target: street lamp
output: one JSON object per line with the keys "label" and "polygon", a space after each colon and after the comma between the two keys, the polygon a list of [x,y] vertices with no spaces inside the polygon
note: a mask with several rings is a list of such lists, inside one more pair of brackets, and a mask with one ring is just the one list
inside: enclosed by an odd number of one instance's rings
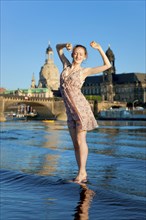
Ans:
{"label": "street lamp", "polygon": [[138,100],[134,100],[132,106],[133,111],[134,109],[134,105],[137,101],[138,103]]}

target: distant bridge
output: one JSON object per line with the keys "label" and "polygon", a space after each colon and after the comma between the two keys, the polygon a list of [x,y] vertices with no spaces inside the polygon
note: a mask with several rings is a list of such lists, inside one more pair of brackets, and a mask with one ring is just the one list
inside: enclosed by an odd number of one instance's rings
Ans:
{"label": "distant bridge", "polygon": [[29,105],[34,109],[35,109],[38,114],[38,118],[43,119],[47,119],[56,117],[58,118],[65,114],[65,107],[62,98],[47,98],[29,97],[12,95],[8,95],[4,94],[5,95],[0,95],[0,121],[4,121],[6,120],[5,115],[4,113],[7,112],[8,108],[13,105],[18,104],[25,103],[23,104]]}
{"label": "distant bridge", "polygon": [[[58,97],[50,98],[30,97],[21,96],[13,95],[1,94],[0,97],[0,121],[4,121],[6,120],[5,116],[5,112],[7,112],[9,107],[14,106],[12,105],[18,104],[25,103],[23,104],[29,105],[34,109],[35,109],[38,114],[38,119],[47,119],[54,118],[54,117],[61,120],[66,120],[66,116],[64,103],[62,99],[63,98]],[[93,111],[95,115],[102,109],[106,109],[111,107],[112,106],[118,106],[125,107],[126,105],[126,103],[125,102],[121,103],[117,102],[109,103],[111,102],[102,102],[98,103],[94,101],[90,101],[90,104]]]}

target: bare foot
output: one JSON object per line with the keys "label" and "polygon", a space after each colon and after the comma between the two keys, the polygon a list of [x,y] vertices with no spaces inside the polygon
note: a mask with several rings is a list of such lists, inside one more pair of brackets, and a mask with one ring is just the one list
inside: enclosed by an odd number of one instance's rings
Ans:
{"label": "bare foot", "polygon": [[85,174],[78,174],[74,180],[74,182],[81,183],[86,183],[87,181],[87,173],[83,173]]}

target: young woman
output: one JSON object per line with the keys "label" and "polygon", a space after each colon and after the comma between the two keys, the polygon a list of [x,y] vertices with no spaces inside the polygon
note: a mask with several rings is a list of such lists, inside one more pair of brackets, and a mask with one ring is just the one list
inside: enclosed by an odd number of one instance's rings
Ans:
{"label": "young woman", "polygon": [[[92,111],[88,102],[82,93],[81,88],[84,82],[86,77],[90,75],[95,74],[102,72],[111,67],[111,65],[108,59],[101,46],[94,41],[93,40],[90,44],[91,47],[98,50],[103,60],[103,65],[91,68],[82,68],[81,65],[83,61],[87,58],[87,52],[86,47],[81,45],[77,45],[72,49],[72,44],[68,43],[62,44],[57,44],[56,47],[58,54],[63,65],[63,70],[60,77],[60,90],[65,104],[67,116],[67,121],[69,130],[74,146],[76,159],[78,167],[78,175],[74,178],[74,182],[79,183],[83,183],[87,182],[87,178],[86,165],[88,154],[88,147],[86,141],[86,135],[87,131],[92,130],[98,126]],[[63,49],[65,48],[68,50],[73,50],[71,55],[73,59],[71,63],[64,54]]]}

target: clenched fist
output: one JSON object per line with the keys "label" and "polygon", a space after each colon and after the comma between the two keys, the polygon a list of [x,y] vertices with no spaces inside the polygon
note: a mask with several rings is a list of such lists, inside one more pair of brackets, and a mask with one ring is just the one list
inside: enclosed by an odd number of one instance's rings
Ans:
{"label": "clenched fist", "polygon": [[101,48],[100,44],[99,44],[94,41],[93,40],[90,44],[91,47],[95,49],[100,49]]}
{"label": "clenched fist", "polygon": [[70,51],[71,49],[72,51],[72,44],[71,43],[67,43],[66,45],[66,49]]}

